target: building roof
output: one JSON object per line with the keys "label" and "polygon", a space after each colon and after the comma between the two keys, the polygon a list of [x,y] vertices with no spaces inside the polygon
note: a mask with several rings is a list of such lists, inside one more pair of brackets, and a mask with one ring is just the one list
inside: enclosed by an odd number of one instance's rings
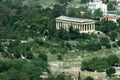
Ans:
{"label": "building roof", "polygon": [[117,6],[120,6],[120,1],[118,1],[117,4]]}
{"label": "building roof", "polygon": [[117,17],[115,16],[109,15],[107,16],[103,16],[103,18],[108,19],[117,19]]}
{"label": "building roof", "polygon": [[88,19],[84,19],[71,17],[63,16],[59,16],[61,17],[57,17],[56,20],[69,21],[74,22],[78,22],[82,23],[87,22],[96,22],[94,20]]}

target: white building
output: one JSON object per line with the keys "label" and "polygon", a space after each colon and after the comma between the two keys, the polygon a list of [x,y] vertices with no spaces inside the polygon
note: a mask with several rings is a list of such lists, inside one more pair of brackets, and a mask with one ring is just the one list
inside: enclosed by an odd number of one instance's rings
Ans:
{"label": "white building", "polygon": [[70,27],[71,26],[75,29],[79,29],[80,32],[86,32],[84,33],[93,32],[95,31],[95,21],[90,19],[87,19],[75,18],[64,16],[59,16],[61,17],[57,17],[56,20],[56,29],[58,29],[62,28],[68,31],[68,30]]}
{"label": "white building", "polygon": [[120,0],[109,0],[109,2],[115,1],[116,2],[120,1]]}
{"label": "white building", "polygon": [[93,2],[89,2],[88,4],[88,8],[92,11],[92,14],[96,9],[100,9],[103,13],[107,13],[107,5],[103,3],[102,4],[102,0],[94,0]]}
{"label": "white building", "polygon": [[120,12],[120,1],[117,2],[116,10],[119,12]]}
{"label": "white building", "polygon": [[107,15],[105,16],[104,16],[100,19],[104,19],[112,21],[116,23],[117,23],[117,19],[119,19],[115,16],[111,15]]}

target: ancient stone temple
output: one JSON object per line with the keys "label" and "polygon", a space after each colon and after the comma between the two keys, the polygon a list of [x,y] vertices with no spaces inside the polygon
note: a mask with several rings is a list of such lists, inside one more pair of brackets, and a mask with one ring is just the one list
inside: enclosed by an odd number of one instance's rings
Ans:
{"label": "ancient stone temple", "polygon": [[70,26],[71,26],[75,29],[79,29],[80,32],[86,32],[84,33],[93,32],[95,31],[95,21],[93,20],[87,19],[75,18],[63,16],[59,16],[61,17],[57,17],[56,20],[56,28],[58,29],[62,28],[67,30],[67,32]]}

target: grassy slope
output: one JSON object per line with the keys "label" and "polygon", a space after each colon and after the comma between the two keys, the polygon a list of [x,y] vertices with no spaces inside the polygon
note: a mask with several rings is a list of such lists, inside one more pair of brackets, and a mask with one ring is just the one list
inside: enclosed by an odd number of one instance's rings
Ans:
{"label": "grassy slope", "polygon": [[36,2],[36,3],[41,5],[50,6],[54,4],[55,3],[57,2],[54,0],[39,0],[37,1]]}
{"label": "grassy slope", "polygon": [[[56,0],[37,0],[39,1],[34,1],[33,4],[39,4],[43,6],[49,6],[49,7],[53,6],[56,2]],[[80,0],[75,0],[70,3],[69,4],[70,7],[79,7],[80,5]],[[82,6],[82,5],[81,4],[81,6]]]}
{"label": "grassy slope", "polygon": [[[120,51],[116,48],[112,48],[110,49],[103,49],[96,52],[89,52],[82,50],[78,52],[68,53],[67,52],[64,56],[64,60],[67,61],[80,61],[81,62],[83,60],[87,60],[94,57],[108,57],[110,55],[114,54],[118,56],[120,59],[120,53],[119,55]],[[49,55],[48,57],[49,61],[53,61],[56,60],[57,55]]]}

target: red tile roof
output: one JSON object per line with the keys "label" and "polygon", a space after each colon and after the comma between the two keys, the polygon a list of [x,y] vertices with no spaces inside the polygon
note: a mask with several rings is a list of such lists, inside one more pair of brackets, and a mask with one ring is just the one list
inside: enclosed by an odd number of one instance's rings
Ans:
{"label": "red tile roof", "polygon": [[114,16],[103,16],[103,18],[108,19],[106,18],[111,19],[116,19],[118,17]]}

